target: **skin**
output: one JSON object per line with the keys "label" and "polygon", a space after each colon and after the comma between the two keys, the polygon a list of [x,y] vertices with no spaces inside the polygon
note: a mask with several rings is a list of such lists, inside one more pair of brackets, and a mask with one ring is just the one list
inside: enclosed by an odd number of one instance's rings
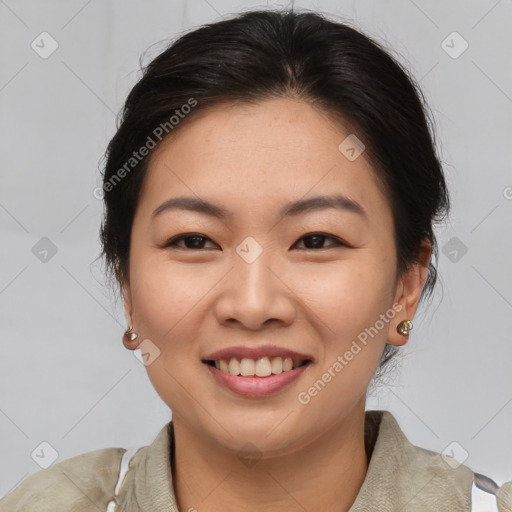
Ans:
{"label": "skin", "polygon": [[[123,284],[126,317],[140,337],[134,342],[124,341],[126,348],[135,349],[141,340],[149,339],[161,353],[146,367],[153,386],[172,411],[176,443],[173,484],[180,510],[217,511],[347,511],[353,503],[368,471],[364,443],[364,418],[366,391],[386,344],[403,345],[408,339],[395,330],[400,321],[414,318],[432,249],[425,241],[421,261],[403,276],[397,276],[393,221],[389,202],[376,180],[365,153],[350,162],[337,148],[350,132],[321,111],[297,99],[279,98],[252,104],[230,104],[198,112],[153,151],[132,227],[129,282]],[[266,398],[243,398],[217,383],[200,359],[213,352],[234,345],[258,346],[270,343],[310,355],[314,361],[298,379],[280,391]],[[308,390],[366,328],[394,306],[402,308],[307,405],[298,402],[298,394]],[[345,209],[323,209],[287,219],[277,216],[283,204],[306,197],[341,193],[360,203],[367,212],[367,219]],[[151,220],[152,211],[169,198],[183,195],[202,198],[219,204],[233,212],[232,218],[222,221],[197,212],[171,210]],[[264,252],[249,264],[235,250],[248,235],[257,240]],[[176,247],[162,247],[169,239],[182,233],[197,233],[205,237],[196,244],[181,240]],[[256,447],[259,460],[249,465],[238,455],[247,442]],[[316,244],[304,236],[319,232],[343,240],[348,246],[337,245],[335,239],[325,238]]]}

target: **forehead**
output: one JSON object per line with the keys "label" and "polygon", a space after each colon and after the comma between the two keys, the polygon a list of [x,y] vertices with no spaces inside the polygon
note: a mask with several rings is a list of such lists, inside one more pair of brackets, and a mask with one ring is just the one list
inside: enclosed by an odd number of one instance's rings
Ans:
{"label": "forehead", "polygon": [[187,195],[230,205],[228,209],[243,213],[257,213],[274,205],[279,209],[284,204],[307,196],[342,194],[362,204],[371,213],[382,216],[382,209],[390,209],[364,152],[354,160],[350,160],[338,147],[352,133],[340,123],[336,123],[323,112],[302,101],[286,98],[273,98],[255,104],[245,103],[222,104],[196,113],[159,145],[151,155],[140,200],[147,213],[172,196]]}

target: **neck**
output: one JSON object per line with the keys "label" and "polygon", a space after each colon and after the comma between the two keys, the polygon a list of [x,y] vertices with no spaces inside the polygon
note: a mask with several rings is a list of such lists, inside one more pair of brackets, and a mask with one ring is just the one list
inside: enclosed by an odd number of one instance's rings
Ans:
{"label": "neck", "polygon": [[366,475],[368,463],[364,440],[364,426],[365,414],[363,401],[342,421],[335,424],[314,441],[298,451],[279,457],[261,458],[251,464],[243,463],[235,452],[228,452],[217,444],[206,439],[197,432],[192,432],[177,418],[173,418],[175,449],[173,465],[173,484],[179,510],[209,512],[221,510],[228,512],[243,510],[254,512],[301,511],[308,510],[345,512],[349,510],[355,500]]}

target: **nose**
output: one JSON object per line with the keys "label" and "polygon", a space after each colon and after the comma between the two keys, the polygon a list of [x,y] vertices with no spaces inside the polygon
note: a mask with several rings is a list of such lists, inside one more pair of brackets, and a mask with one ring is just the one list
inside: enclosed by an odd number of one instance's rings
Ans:
{"label": "nose", "polygon": [[273,265],[270,257],[264,252],[254,261],[248,262],[235,253],[233,267],[219,285],[219,295],[215,303],[215,314],[218,322],[226,326],[237,327],[253,330],[260,330],[272,326],[286,326],[293,323],[296,313],[296,297],[293,292],[291,284],[287,283],[286,277],[277,265]]}

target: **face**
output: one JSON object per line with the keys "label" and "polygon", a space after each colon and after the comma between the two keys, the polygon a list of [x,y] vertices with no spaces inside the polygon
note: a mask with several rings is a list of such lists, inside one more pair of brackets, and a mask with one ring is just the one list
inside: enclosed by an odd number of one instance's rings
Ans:
{"label": "face", "polygon": [[[387,343],[403,344],[407,339],[395,331],[399,321],[413,318],[426,275],[424,266],[416,266],[405,276],[397,276],[393,221],[389,202],[378,184],[364,152],[354,160],[349,158],[337,148],[350,133],[304,102],[290,99],[274,99],[255,104],[236,104],[208,109],[179,128],[153,152],[132,228],[129,282],[124,287],[126,315],[150,353],[147,369],[150,380],[180,426],[229,450],[237,451],[248,442],[256,445],[264,458],[297,450],[364,411],[365,392]],[[222,376],[203,360],[218,350],[235,347],[258,348],[264,346],[295,351],[311,360],[304,367],[270,377],[229,377],[230,381],[275,379],[277,390],[266,384],[261,395],[229,387]],[[169,208],[153,213],[162,203],[181,196],[221,206],[225,216],[192,209]],[[288,204],[325,196],[346,198],[328,208],[318,200],[305,209],[298,206],[286,212]],[[259,365],[266,372],[266,361]]]}

